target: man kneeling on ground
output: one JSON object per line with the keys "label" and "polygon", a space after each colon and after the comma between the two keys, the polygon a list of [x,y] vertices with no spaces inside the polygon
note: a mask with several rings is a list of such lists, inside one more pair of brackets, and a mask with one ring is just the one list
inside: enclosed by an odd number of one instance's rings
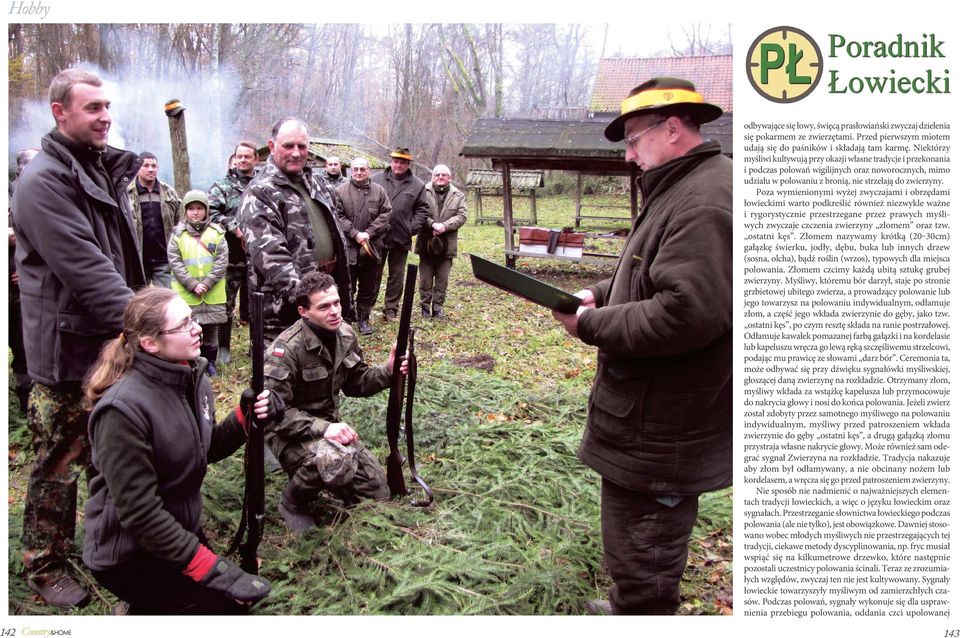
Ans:
{"label": "man kneeling on ground", "polygon": [[[284,416],[266,430],[265,440],[290,478],[281,498],[280,511],[289,530],[303,530],[316,524],[309,511],[320,492],[326,490],[349,506],[364,498],[387,500],[389,495],[384,469],[371,452],[366,449],[352,427],[341,420],[339,408],[341,390],[346,396],[370,396],[389,387],[395,356],[395,346],[384,365],[370,366],[364,361],[355,331],[342,319],[339,291],[331,275],[323,273],[310,273],[301,280],[295,292],[300,320],[279,335],[265,353],[265,386],[283,398],[287,406]],[[404,360],[400,372],[407,374],[407,364]]]}

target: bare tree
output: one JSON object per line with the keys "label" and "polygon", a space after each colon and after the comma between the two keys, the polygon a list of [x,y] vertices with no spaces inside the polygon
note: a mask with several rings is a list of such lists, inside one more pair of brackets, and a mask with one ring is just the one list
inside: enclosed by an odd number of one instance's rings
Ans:
{"label": "bare tree", "polygon": [[680,26],[681,34],[675,39],[672,30],[668,35],[672,53],[676,56],[717,55],[728,54],[732,52],[732,32],[729,24],[722,33],[714,33],[713,26],[697,23]]}

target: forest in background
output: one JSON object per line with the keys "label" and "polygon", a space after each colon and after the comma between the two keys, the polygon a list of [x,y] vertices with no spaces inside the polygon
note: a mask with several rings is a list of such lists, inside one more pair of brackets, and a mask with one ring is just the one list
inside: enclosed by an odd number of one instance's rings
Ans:
{"label": "forest in background", "polygon": [[[161,158],[161,178],[170,144],[162,108],[167,99],[180,98],[187,108],[192,164],[199,184],[218,177],[237,139],[265,143],[271,123],[283,115],[296,115],[310,124],[312,136],[339,139],[378,155],[398,145],[411,148],[418,164],[429,167],[443,161],[461,176],[467,160],[457,156],[477,117],[536,117],[538,113],[586,106],[600,58],[622,56],[606,42],[605,25],[597,24],[10,24],[8,31],[10,153],[33,144],[52,126],[46,102],[47,85],[58,70],[79,64],[90,64],[115,85],[113,143],[136,151],[151,150]],[[727,53],[731,50],[730,31],[693,24],[676,28],[670,49],[650,53],[651,57]]]}

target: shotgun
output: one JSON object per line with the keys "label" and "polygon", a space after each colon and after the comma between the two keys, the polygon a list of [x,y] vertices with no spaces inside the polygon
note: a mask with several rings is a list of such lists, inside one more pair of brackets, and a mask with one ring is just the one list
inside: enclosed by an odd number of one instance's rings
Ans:
{"label": "shotgun", "polygon": [[411,328],[409,333],[407,391],[404,425],[406,437],[408,463],[411,477],[421,488],[424,492],[426,499],[410,501],[412,505],[420,507],[429,506],[433,500],[432,490],[420,476],[417,472],[415,460],[413,420],[413,402],[417,376],[417,364],[415,352],[415,340],[416,328]]}
{"label": "shotgun", "polygon": [[406,380],[401,372],[401,364],[407,350],[418,266],[410,263],[407,268],[393,368],[386,417],[386,428],[389,451],[386,461],[387,469],[387,479],[391,497],[404,496],[408,494],[402,472],[403,459],[399,447],[400,428],[404,410],[404,397]]}
{"label": "shotgun", "polygon": [[[244,415],[248,428],[248,434],[244,457],[245,479],[243,512],[239,527],[229,550],[228,554],[239,549],[240,567],[248,573],[257,574],[259,566],[257,558],[258,547],[262,537],[265,514],[264,435],[262,424],[254,418],[252,403],[249,412]],[[251,295],[250,348],[250,355],[252,367],[252,379],[251,386],[256,398],[264,389],[264,320],[264,293],[254,292]],[[247,532],[245,542],[243,539],[245,530]]]}

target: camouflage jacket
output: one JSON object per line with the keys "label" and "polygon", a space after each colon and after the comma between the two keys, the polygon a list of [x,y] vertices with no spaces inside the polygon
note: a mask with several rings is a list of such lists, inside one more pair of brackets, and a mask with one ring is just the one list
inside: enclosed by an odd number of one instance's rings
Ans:
{"label": "camouflage jacket", "polygon": [[[289,327],[299,318],[294,297],[295,290],[302,276],[318,270],[313,229],[309,215],[309,208],[289,179],[270,158],[261,173],[250,182],[241,199],[240,217],[246,245],[250,291],[260,291],[265,295],[264,323],[267,328]],[[340,292],[344,316],[350,313],[350,279],[344,239],[338,223],[338,201],[323,181],[308,167],[303,170],[303,184],[322,213],[331,232],[337,263],[333,276]]]}
{"label": "camouflage jacket", "polygon": [[331,176],[326,170],[318,169],[317,173],[321,175],[325,183],[333,190],[345,183],[346,183],[350,180],[343,175]]}
{"label": "camouflage jacket", "polygon": [[347,323],[342,323],[337,333],[335,352],[329,352],[315,332],[304,320],[300,319],[281,334],[267,350],[265,357],[265,388],[277,393],[285,401],[286,409],[283,419],[269,425],[265,434],[265,440],[279,460],[297,456],[282,452],[290,445],[300,445],[321,439],[328,425],[340,421],[340,391],[348,396],[361,397],[374,395],[390,385],[391,371],[384,365],[369,366],[365,361],[355,333]]}
{"label": "camouflage jacket", "polygon": [[229,169],[226,176],[218,180],[210,187],[208,194],[210,205],[210,217],[211,221],[223,227],[228,234],[232,235],[240,226],[239,209],[243,192],[254,176],[243,175],[236,169]]}

